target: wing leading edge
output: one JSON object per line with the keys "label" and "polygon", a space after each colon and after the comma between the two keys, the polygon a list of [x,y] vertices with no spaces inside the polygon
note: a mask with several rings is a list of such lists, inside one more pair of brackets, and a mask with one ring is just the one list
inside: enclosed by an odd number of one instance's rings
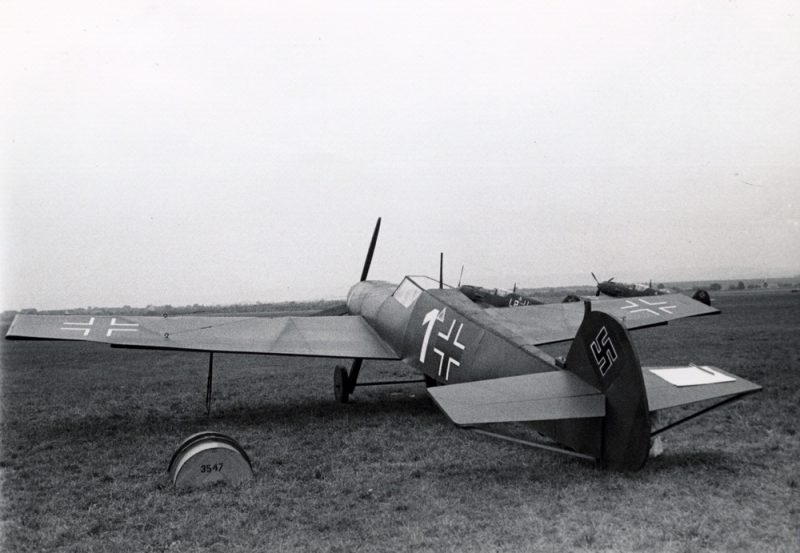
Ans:
{"label": "wing leading edge", "polygon": [[20,339],[77,340],[104,343],[119,347],[219,352],[395,360],[400,358],[386,342],[382,340],[361,316],[297,317],[263,318],[251,317],[222,317],[74,316],[52,315],[16,315],[5,338]]}

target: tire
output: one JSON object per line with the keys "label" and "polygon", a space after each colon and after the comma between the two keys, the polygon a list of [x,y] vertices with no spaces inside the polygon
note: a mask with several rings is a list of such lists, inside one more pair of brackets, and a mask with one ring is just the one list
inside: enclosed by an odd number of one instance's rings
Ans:
{"label": "tire", "polygon": [[349,386],[347,370],[344,366],[338,365],[334,369],[334,393],[336,401],[340,403],[348,403],[349,399]]}

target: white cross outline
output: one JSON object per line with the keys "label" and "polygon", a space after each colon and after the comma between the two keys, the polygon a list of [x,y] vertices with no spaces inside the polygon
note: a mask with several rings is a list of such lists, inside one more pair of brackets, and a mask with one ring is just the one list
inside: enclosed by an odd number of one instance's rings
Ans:
{"label": "white cross outline", "polygon": [[[107,332],[106,337],[111,337],[113,331],[122,332],[134,332],[138,331],[138,328],[109,328]],[[137,327],[140,325],[137,323],[117,323],[117,318],[112,318],[110,326]]]}
{"label": "white cross outline", "polygon": [[[445,374],[445,380],[447,381],[449,378],[449,373],[451,365],[460,366],[460,362],[452,357],[448,357],[448,361]],[[441,376],[443,367],[444,352],[434,347],[433,350],[440,358],[438,376]]]}
{"label": "white cross outline", "polygon": [[[463,350],[466,348],[458,340],[460,333],[463,328],[463,323],[460,323],[459,329],[458,329],[454,338],[453,343],[459,349]],[[446,335],[439,331],[438,336],[446,341],[449,341],[451,335],[456,322],[454,318],[451,324],[451,326]]]}
{"label": "white cross outline", "polygon": [[[427,313],[423,319],[423,326],[427,327],[424,334],[421,346],[419,359],[421,363],[425,364],[427,350],[431,333],[436,322],[444,322],[447,307],[441,310],[434,308]],[[433,352],[440,356],[438,375],[441,376],[443,369],[445,370],[445,380],[449,379],[449,373],[451,366],[460,366],[460,362],[449,355],[446,369],[443,368],[445,352],[433,346]],[[464,324],[459,322],[460,325],[453,339],[453,345],[464,352],[466,346],[458,341]],[[454,318],[447,333],[439,332],[436,335],[449,343],[456,321]]]}
{"label": "white cross outline", "polygon": [[[661,311],[668,314],[673,314],[672,310],[676,309],[678,305],[665,305],[667,301],[653,302],[648,301],[645,299],[639,297],[639,301],[644,304],[650,306],[664,306],[657,308]],[[630,313],[647,312],[658,317],[661,314],[651,309],[645,308],[631,310]],[[621,307],[620,310],[630,309],[634,307],[641,307],[635,301],[629,300],[625,300],[628,305]]]}
{"label": "white cross outline", "polygon": [[[64,326],[60,328],[60,330],[71,331],[76,331],[83,332],[83,336],[87,337],[91,331],[96,319],[95,317],[90,317],[89,322],[71,322],[65,321],[61,324],[70,326]],[[117,327],[115,328],[109,328],[106,333],[106,337],[111,337],[113,332],[137,332],[139,328],[118,328],[121,327],[138,327],[140,323],[127,323],[117,322],[117,318],[111,318],[110,327]]]}
{"label": "white cross outline", "polygon": [[[69,322],[65,321],[61,324],[66,325],[71,325],[89,327],[93,326],[95,321],[95,317],[90,317],[89,322]],[[85,337],[89,335],[91,328],[83,328],[65,327],[61,327],[60,330],[73,331],[82,331],[84,336]]]}

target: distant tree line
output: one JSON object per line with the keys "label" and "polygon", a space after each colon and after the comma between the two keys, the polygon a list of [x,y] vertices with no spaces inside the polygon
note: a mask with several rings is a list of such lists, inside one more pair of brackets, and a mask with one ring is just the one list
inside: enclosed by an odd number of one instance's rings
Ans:
{"label": "distant tree line", "polygon": [[[223,305],[209,305],[195,304],[182,306],[162,305],[149,305],[145,307],[133,307],[129,305],[118,307],[95,307],[91,306],[76,308],[52,310],[38,310],[34,308],[30,308],[19,310],[19,314],[64,315],[142,315],[146,316],[223,314],[227,315],[242,314],[246,315],[253,314],[279,312],[312,311],[328,309],[341,304],[341,300],[321,300],[295,301],[264,303],[260,302]],[[1,318],[6,319],[14,315],[18,311],[4,311]]]}
{"label": "distant tree line", "polygon": [[[727,289],[733,291],[749,290],[762,289],[766,289],[770,287],[770,283],[765,280],[760,282],[751,282],[746,284],[744,281],[740,280],[736,283],[729,283]],[[800,283],[795,283],[784,281],[779,281],[772,285],[782,289],[800,288]],[[723,289],[723,285],[716,282],[709,285],[708,288],[711,291],[719,291]]]}

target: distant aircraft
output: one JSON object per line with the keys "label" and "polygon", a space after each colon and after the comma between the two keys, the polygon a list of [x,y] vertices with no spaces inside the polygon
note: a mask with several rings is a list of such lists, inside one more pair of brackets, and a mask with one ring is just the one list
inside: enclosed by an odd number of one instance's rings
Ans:
{"label": "distant aircraft", "polygon": [[[464,266],[462,265],[457,288],[472,301],[477,304],[484,307],[512,307],[532,305],[540,305],[544,303],[538,299],[520,294],[517,294],[516,288],[516,283],[511,291],[499,288],[486,288],[474,285],[462,285],[461,280],[464,270]],[[442,265],[443,253],[440,259],[440,280],[443,270]]]}
{"label": "distant aircraft", "polygon": [[[490,289],[472,285],[462,285],[457,288],[471,300],[478,305],[485,307],[514,307],[534,305],[543,305],[547,303],[531,296],[526,296],[516,293],[516,285],[512,291],[496,288]],[[563,302],[572,302],[581,301],[581,297],[571,294],[564,297]]]}
{"label": "distant aircraft", "polygon": [[[612,297],[641,297],[667,295],[673,293],[667,289],[657,289],[652,287],[652,280],[649,285],[634,283],[625,283],[615,282],[613,277],[605,281],[599,281],[592,271],[592,275],[597,285],[597,295],[603,294]],[[700,289],[695,292],[692,298],[709,306],[711,302],[710,297],[707,291]]]}
{"label": "distant aircraft", "polygon": [[[643,367],[627,331],[662,324],[678,318],[714,314],[720,311],[678,294],[651,299],[614,299],[518,307],[514,309],[480,308],[462,292],[424,276],[405,276],[399,285],[367,280],[380,226],[378,218],[359,282],[351,287],[346,301],[347,316],[261,318],[192,316],[181,317],[16,315],[6,336],[10,339],[80,340],[106,343],[122,348],[210,352],[206,404],[210,408],[214,353],[249,353],[353,359],[349,370],[342,365],[334,367],[334,393],[337,400],[346,403],[359,384],[358,379],[364,359],[401,361],[424,375],[432,399],[456,425],[490,436],[587,459],[614,470],[640,469],[646,461],[653,437],[700,414],[760,389],[758,385],[711,366]],[[717,398],[726,398],[689,415],[682,409],[674,422],[655,429],[653,414],[664,409]],[[499,423],[532,422],[536,430],[553,442],[523,440],[495,429]],[[567,357],[558,360],[536,346],[572,340]]]}
{"label": "distant aircraft", "polygon": [[462,285],[457,288],[471,300],[477,304],[485,306],[500,307],[512,307],[544,304],[544,302],[532,297],[516,293],[516,288],[512,291],[496,288],[491,289],[473,285]]}

